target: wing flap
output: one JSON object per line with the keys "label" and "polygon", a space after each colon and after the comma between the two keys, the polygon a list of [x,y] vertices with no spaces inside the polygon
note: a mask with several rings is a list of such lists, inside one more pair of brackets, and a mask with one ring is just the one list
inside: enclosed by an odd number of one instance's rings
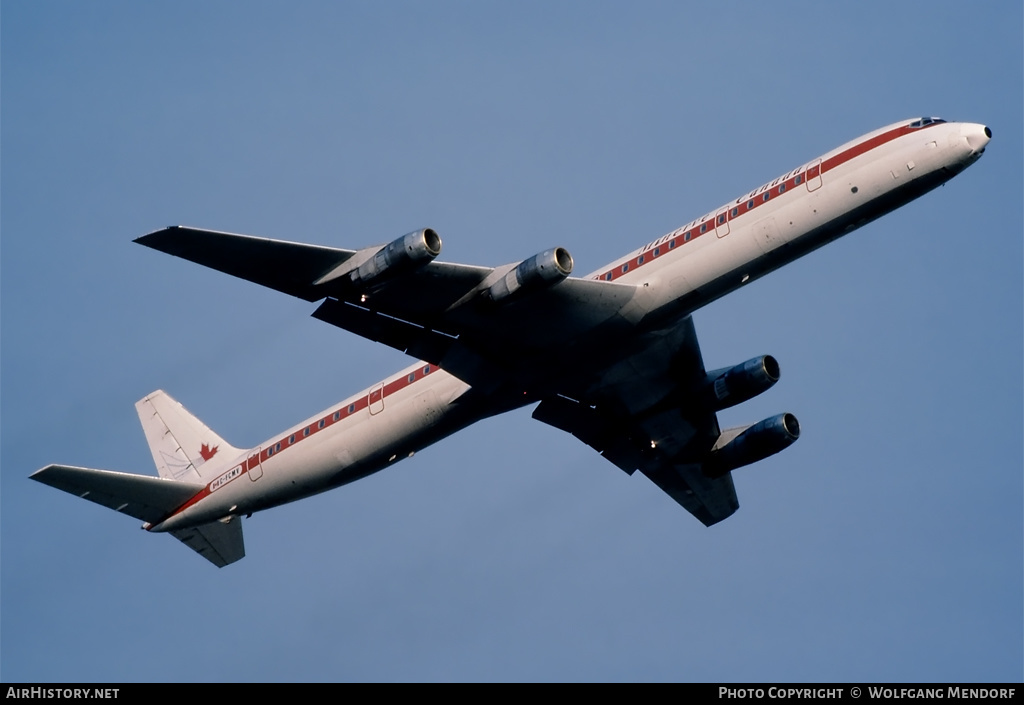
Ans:
{"label": "wing flap", "polygon": [[149,523],[158,523],[204,488],[203,484],[102,470],[62,465],[49,465],[33,473],[29,478]]}
{"label": "wing flap", "polygon": [[643,466],[645,459],[640,444],[623,432],[622,426],[592,408],[562,397],[552,397],[541,402],[532,414],[533,418],[571,434],[594,449],[615,465],[630,475]]}
{"label": "wing flap", "polygon": [[330,298],[324,301],[312,315],[316,318],[373,341],[382,343],[419,359],[435,364],[440,364],[440,360],[455,342],[454,338],[406,321],[382,314],[363,307]]}

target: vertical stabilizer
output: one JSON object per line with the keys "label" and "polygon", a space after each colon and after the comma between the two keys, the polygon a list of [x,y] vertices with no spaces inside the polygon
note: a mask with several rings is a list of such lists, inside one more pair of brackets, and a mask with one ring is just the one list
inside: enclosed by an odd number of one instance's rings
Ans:
{"label": "vertical stabilizer", "polygon": [[181,404],[161,390],[157,390],[136,403],[136,408],[160,477],[182,481],[197,482],[207,482],[227,463],[235,459],[242,451],[232,446],[184,408]]}

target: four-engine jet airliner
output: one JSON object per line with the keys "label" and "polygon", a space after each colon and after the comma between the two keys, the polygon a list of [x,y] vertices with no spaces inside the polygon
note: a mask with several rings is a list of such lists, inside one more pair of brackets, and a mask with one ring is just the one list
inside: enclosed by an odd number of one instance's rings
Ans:
{"label": "four-engine jet airliner", "polygon": [[574,259],[559,246],[514,263],[494,268],[438,262],[442,239],[429,227],[384,244],[354,251],[177,226],[154,231],[136,242],[318,304],[313,317],[407,353],[419,361],[253,448],[234,448],[163,391],[152,392],[136,405],[160,478],[61,465],[42,467],[31,478],[139,519],[147,531],[169,532],[221,568],[243,557],[242,517],[354,481],[380,470],[485,417],[538,402],[532,417],[572,434],[630,475],[638,470],[707,526],[725,519],[739,508],[731,471],[781,451],[796,440],[801,432],[795,416],[786,412],[745,427],[721,430],[715,413],[763,393],[779,379],[779,364],[768,354],[731,367],[706,371],[690,315],[706,304],[936,188],[979,159],[992,135],[987,126],[920,117],[883,127],[827,153],[645,245],[582,279],[570,277]]}

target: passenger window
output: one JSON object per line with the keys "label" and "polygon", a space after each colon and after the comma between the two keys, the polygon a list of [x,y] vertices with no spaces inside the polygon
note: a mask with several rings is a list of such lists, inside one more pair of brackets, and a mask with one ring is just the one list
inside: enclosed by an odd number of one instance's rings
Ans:
{"label": "passenger window", "polygon": [[348,413],[350,414],[354,413],[355,409],[355,405],[354,404],[350,404],[348,408]]}
{"label": "passenger window", "polygon": [[768,201],[770,197],[770,193],[766,191],[763,196],[763,201]]}
{"label": "passenger window", "polygon": [[731,217],[735,218],[738,214],[738,208],[733,208],[731,212]]}
{"label": "passenger window", "polygon": [[779,194],[781,194],[785,191],[786,185],[783,183],[782,185],[781,183],[778,189]]}

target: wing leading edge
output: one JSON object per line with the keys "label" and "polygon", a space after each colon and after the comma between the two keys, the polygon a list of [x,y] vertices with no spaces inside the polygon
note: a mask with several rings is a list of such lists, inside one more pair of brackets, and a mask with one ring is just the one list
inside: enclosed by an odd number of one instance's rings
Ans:
{"label": "wing leading edge", "polygon": [[[181,226],[172,226],[138,237],[135,242],[165,253],[310,301],[316,301],[329,296],[350,296],[357,301],[366,291],[347,289],[340,278],[321,281],[351,258],[364,252]],[[384,302],[397,298],[415,311],[432,313],[447,308],[492,271],[487,268],[432,262],[416,271],[406,273],[400,280],[409,285],[389,295],[387,288],[374,294]],[[404,299],[409,291],[419,291],[412,302]]]}
{"label": "wing leading edge", "polygon": [[175,226],[144,235],[135,242],[309,301],[323,300],[314,317],[440,366],[475,387],[504,384],[533,389],[550,388],[550,382],[537,375],[539,357],[550,367],[554,357],[562,358],[564,366],[578,366],[581,351],[598,332],[605,336],[613,329],[623,329],[632,325],[625,317],[639,287],[570,277],[544,290],[495,305],[483,293],[516,265],[493,268],[433,261],[363,286],[339,274],[380,252],[383,245],[353,251],[180,226]]}

